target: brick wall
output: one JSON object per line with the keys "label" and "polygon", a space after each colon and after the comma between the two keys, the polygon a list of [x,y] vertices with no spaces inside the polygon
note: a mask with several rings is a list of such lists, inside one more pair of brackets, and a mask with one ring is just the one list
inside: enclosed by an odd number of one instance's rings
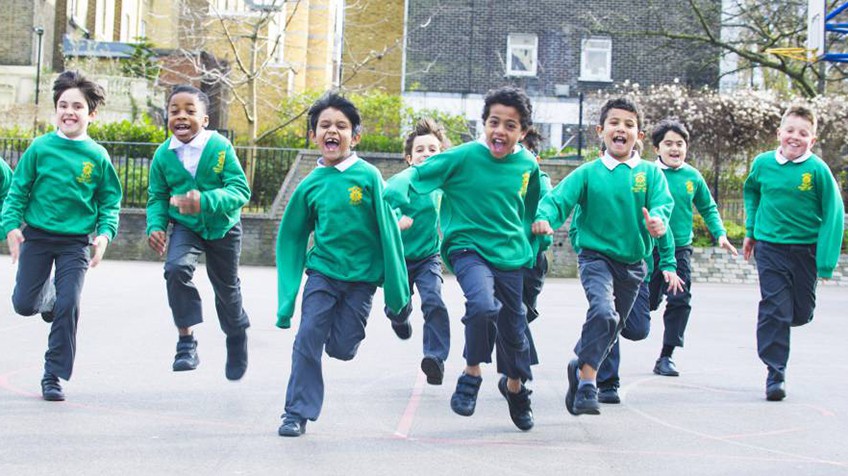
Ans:
{"label": "brick wall", "polygon": [[[32,60],[36,36],[32,31],[35,12],[35,2],[31,0],[3,0],[3,5],[0,9],[0,65],[16,65],[21,66],[33,64]],[[43,25],[47,31],[53,25]]]}

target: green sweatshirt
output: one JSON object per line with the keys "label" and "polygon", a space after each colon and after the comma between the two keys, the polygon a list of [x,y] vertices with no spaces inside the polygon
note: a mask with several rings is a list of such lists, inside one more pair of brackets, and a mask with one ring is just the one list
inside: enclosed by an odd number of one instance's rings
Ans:
{"label": "green sweatshirt", "polygon": [[[382,199],[383,181],[377,168],[358,158],[345,172],[335,167],[320,167],[315,169],[297,186],[286,207],[277,238],[276,255],[278,278],[278,298],[277,327],[290,328],[296,298],[302,279],[304,267],[321,273],[331,278],[348,282],[363,282],[384,286],[386,306],[398,313],[409,301],[410,293],[399,228],[392,210]],[[310,233],[313,233],[313,246],[307,251]]]}
{"label": "green sweatshirt", "polygon": [[667,223],[673,207],[673,200],[669,193],[666,179],[656,164],[641,160],[634,168],[622,163],[610,171],[600,158],[579,167],[558,184],[541,202],[535,220],[547,220],[555,230],[562,226],[575,206],[580,205],[581,211],[575,222],[579,230],[576,240],[576,247],[596,251],[622,263],[636,263],[650,254],[653,246],[652,239],[645,224],[642,208],[647,208],[650,215],[660,218]]}
{"label": "green sweatshirt", "polygon": [[[400,207],[400,213],[414,220],[411,227],[401,232],[405,259],[412,261],[424,259],[438,253],[440,244],[439,227],[439,209],[442,195],[440,191],[435,191],[428,194],[411,194],[409,203]],[[396,178],[392,177],[386,183],[390,183]]]}
{"label": "green sweatshirt", "polygon": [[756,156],[744,185],[744,198],[746,214],[746,235],[754,239],[779,244],[817,244],[816,259],[818,275],[823,278],[830,278],[839,259],[844,227],[844,206],[838,186],[827,164],[814,154],[801,163],[788,162],[782,165],[777,162],[775,150]]}
{"label": "green sweatshirt", "polygon": [[[158,147],[150,167],[147,212],[147,234],[157,231],[166,231],[169,220],[182,224],[206,240],[220,239],[240,221],[241,209],[249,200],[251,193],[243,170],[229,141],[217,132],[213,132],[204,148],[194,177],[187,171],[174,150],[168,149],[169,141],[177,140],[173,136]],[[198,190],[200,194],[200,213],[193,215],[180,214],[178,208],[169,204],[171,196],[184,194],[191,190]]]}
{"label": "green sweatshirt", "polygon": [[[553,242],[553,237],[549,235],[536,235],[532,233],[531,229],[535,216],[529,216],[528,214],[526,222],[526,228],[527,232],[533,252],[533,256],[537,256],[541,252],[543,252],[549,248]],[[540,200],[546,196],[552,189],[550,177],[544,171],[540,171]]]}
{"label": "green sweatshirt", "polygon": [[531,153],[522,148],[501,159],[494,158],[485,144],[476,141],[463,144],[431,157],[421,164],[409,168],[399,174],[387,187],[385,194],[386,200],[395,207],[407,205],[413,192],[426,194],[440,188],[444,195],[441,207],[441,225],[443,236],[441,252],[444,261],[450,269],[449,255],[454,251],[465,249],[473,250],[494,267],[503,270],[512,270],[535,265],[535,256],[528,240],[527,223],[535,213],[540,190],[539,167]]}
{"label": "green sweatshirt", "polygon": [[12,175],[12,171],[8,163],[4,160],[0,160],[0,210],[2,210],[3,204],[11,186]]}
{"label": "green sweatshirt", "polygon": [[3,205],[2,220],[4,235],[23,223],[55,234],[68,235],[98,234],[104,235],[111,241],[117,232],[122,192],[120,182],[106,150],[89,138],[77,141],[63,138],[52,132],[36,138],[22,156],[16,167],[9,192]]}
{"label": "green sweatshirt", "polygon": [[675,240],[675,246],[679,247],[691,245],[693,238],[693,203],[703,218],[711,234],[716,238],[727,235],[716,205],[702,174],[695,168],[685,163],[677,169],[667,168],[662,169],[668,183],[669,189],[674,201],[674,205],[669,224]]}

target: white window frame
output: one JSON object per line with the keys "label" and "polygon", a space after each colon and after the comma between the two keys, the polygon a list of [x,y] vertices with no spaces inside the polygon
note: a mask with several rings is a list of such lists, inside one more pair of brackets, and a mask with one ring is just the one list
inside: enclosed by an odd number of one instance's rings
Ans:
{"label": "white window frame", "polygon": [[[592,37],[582,39],[581,44],[581,51],[580,72],[579,81],[590,82],[612,82],[612,39],[607,37]],[[588,62],[590,53],[596,53],[600,52],[606,54],[605,74],[593,74],[589,72],[590,68]]]}
{"label": "white window frame", "polygon": [[[506,76],[512,76],[533,77],[537,76],[538,64],[538,37],[536,34],[516,33],[512,33],[508,35],[507,43],[506,68]],[[526,71],[520,70],[514,70],[512,62],[513,56],[513,48],[518,49],[531,49],[531,60],[530,69]]]}

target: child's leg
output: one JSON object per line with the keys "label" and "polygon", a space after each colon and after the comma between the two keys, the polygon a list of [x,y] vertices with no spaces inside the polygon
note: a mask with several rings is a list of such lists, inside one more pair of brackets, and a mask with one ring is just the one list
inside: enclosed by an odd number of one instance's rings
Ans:
{"label": "child's leg", "polygon": [[443,280],[441,264],[438,254],[416,263],[415,283],[419,291],[424,319],[423,336],[423,352],[425,356],[435,357],[442,361],[447,359],[450,347],[450,325],[448,312],[441,295],[441,289]]}
{"label": "child's leg", "polygon": [[483,363],[491,363],[491,356],[495,341],[496,333],[496,321],[502,306],[501,302],[495,299],[495,278],[492,270],[486,261],[473,251],[462,251],[451,255],[452,264],[458,281],[466,299],[466,312],[462,319],[465,329],[465,346],[464,355],[467,367],[476,367]]}
{"label": "child's leg", "polygon": [[303,292],[301,308],[301,319],[292,349],[292,366],[286,393],[285,414],[314,421],[318,418],[323,403],[324,391],[321,360],[325,343],[329,335],[333,320],[338,312],[337,306],[341,292],[330,278],[313,271],[307,270],[308,277]]}
{"label": "child's leg", "polygon": [[653,311],[657,310],[662,302],[664,295],[667,290],[667,284],[660,268],[660,256],[655,248],[653,258],[653,262],[654,266],[649,281],[649,310]]}
{"label": "child's leg", "polygon": [[[648,336],[650,329],[649,288],[648,282],[644,281],[639,286],[637,298],[630,312],[620,333],[620,337],[633,341],[643,340]],[[619,388],[619,380],[620,350],[619,339],[617,339],[598,370],[597,378],[598,388],[602,390],[606,388]]]}
{"label": "child's leg", "polygon": [[548,269],[548,265],[547,258],[544,252],[539,252],[536,259],[536,262],[533,268],[523,268],[523,290],[522,299],[526,309],[528,322],[532,322],[538,316],[537,303],[537,299],[542,289]]}
{"label": "child's leg", "polygon": [[244,309],[238,273],[239,260],[241,248],[242,227],[239,222],[222,238],[218,240],[205,241],[205,247],[207,272],[215,294],[215,305],[221,328],[227,336],[241,335],[250,324],[248,317]]}
{"label": "child's leg", "polygon": [[44,304],[46,285],[49,278],[56,252],[49,240],[47,233],[27,226],[23,231],[25,240],[21,245],[15,286],[12,296],[13,307],[16,313],[25,316],[31,316],[39,312]]}
{"label": "child's leg", "polygon": [[361,341],[365,338],[367,321],[372,307],[373,297],[377,287],[367,283],[356,283],[336,283],[339,290],[339,299],[336,309],[336,315],[331,321],[331,326],[325,349],[328,356],[345,361],[352,360],[356,354]]}
{"label": "child's leg", "polygon": [[778,245],[757,240],[754,253],[759,277],[761,296],[758,313],[757,340],[759,357],[768,368],[768,384],[785,381],[785,370],[789,355],[790,333],[790,326],[793,320],[794,308],[792,286],[792,257],[789,251],[791,245]]}
{"label": "child's leg", "polygon": [[793,314],[792,327],[802,326],[812,321],[816,302],[817,273],[815,255],[815,247],[811,245],[795,245],[790,248],[793,259],[792,286],[793,298]]}
{"label": "child's leg", "polygon": [[166,262],[164,267],[168,298],[175,324],[183,334],[189,334],[188,329],[202,322],[202,306],[199,293],[192,280],[199,256],[204,250],[203,240],[191,230],[180,224],[174,223],[168,245]]}
{"label": "child's leg", "polygon": [[510,271],[498,270],[493,270],[495,278],[495,296],[502,304],[497,321],[497,341],[498,363],[504,366],[497,370],[513,381],[511,390],[516,391],[520,385],[518,381],[532,380],[529,346],[526,335],[528,325],[521,294],[523,287],[523,273],[521,269]]}
{"label": "child's leg", "polygon": [[414,294],[414,281],[416,274],[421,271],[416,267],[414,262],[407,261],[406,263],[409,282],[410,295],[410,299],[406,306],[398,313],[394,313],[388,306],[384,306],[384,313],[390,321],[393,330],[398,337],[403,340],[409,339],[412,334],[412,327],[409,321],[413,308],[411,299]]}
{"label": "child's leg", "polygon": [[664,329],[663,342],[664,346],[683,347],[684,341],[684,333],[687,326],[691,310],[691,292],[691,264],[692,246],[678,247],[675,252],[675,258],[677,262],[677,274],[683,282],[684,291],[673,294],[667,294],[666,298],[667,302],[663,317],[664,323]]}
{"label": "child's leg", "polygon": [[54,317],[48,341],[48,350],[45,355],[45,371],[68,381],[71,377],[75,356],[77,327],[82,289],[86,272],[89,265],[89,241],[87,236],[63,237],[57,240],[56,246],[55,273],[56,299],[53,311]]}

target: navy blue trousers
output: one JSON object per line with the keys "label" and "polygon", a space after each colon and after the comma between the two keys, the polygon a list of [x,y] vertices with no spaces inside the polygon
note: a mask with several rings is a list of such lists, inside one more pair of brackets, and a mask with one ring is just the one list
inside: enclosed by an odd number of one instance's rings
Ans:
{"label": "navy blue trousers", "polygon": [[620,263],[600,253],[590,250],[582,250],[578,256],[578,269],[581,282],[589,304],[586,319],[583,325],[581,335],[575,347],[574,351],[578,358],[579,367],[586,364],[597,370],[616,341],[636,300],[640,286],[646,273],[646,267],[644,261],[631,264]]}
{"label": "navy blue trousers", "polygon": [[[636,300],[620,332],[620,337],[633,341],[639,341],[645,339],[649,335],[650,327],[649,286],[647,282],[643,281],[640,286]],[[598,370],[597,383],[599,388],[618,388],[620,384],[619,372],[620,360],[620,339],[617,339]]]}
{"label": "navy blue trousers", "polygon": [[813,319],[815,306],[817,278],[815,245],[787,245],[756,241],[754,254],[758,270],[761,296],[759,304],[757,332],[758,355],[768,369],[768,383],[780,382],[784,381],[790,348],[790,328],[807,324]]}
{"label": "navy blue trousers", "polygon": [[523,273],[521,269],[511,270],[501,270],[492,266],[477,253],[469,249],[450,254],[450,258],[458,281],[466,299],[466,309],[462,321],[465,326],[465,343],[464,356],[468,367],[491,362],[491,355],[496,342],[498,355],[498,372],[514,379],[533,380],[530,365],[529,345],[526,336],[527,321],[522,302]]}
{"label": "navy blue trousers", "polygon": [[56,295],[56,300],[53,309],[54,317],[48,339],[48,349],[45,355],[45,371],[66,380],[70,379],[73,370],[76,348],[76,335],[79,316],[81,294],[85,276],[89,263],[89,249],[90,241],[88,235],[59,235],[31,227],[25,227],[22,232],[26,240],[21,244],[16,282],[12,297],[12,303],[16,313],[29,317],[39,312],[45,302],[51,269],[55,266],[54,280]]}
{"label": "navy blue trousers", "polygon": [[169,240],[166,262],[164,266],[168,299],[177,328],[188,328],[203,322],[201,297],[192,280],[200,254],[205,253],[207,273],[215,293],[215,304],[220,326],[227,336],[238,335],[251,324],[244,309],[238,274],[238,269],[241,246],[242,229],[240,222],[229,230],[223,238],[216,240],[205,240],[193,231],[178,223],[174,223]]}
{"label": "navy blue trousers", "polygon": [[307,278],[303,293],[301,308],[301,319],[294,343],[292,354],[292,367],[286,393],[285,414],[315,421],[319,417],[324,397],[324,386],[322,370],[322,355],[324,351],[331,357],[344,361],[353,359],[361,342],[365,337],[365,329],[371,309],[376,286],[367,283],[342,281],[331,278],[312,270],[307,270]]}
{"label": "navy blue trousers", "polygon": [[[418,288],[424,320],[423,333],[423,355],[436,357],[443,361],[447,359],[450,347],[450,325],[448,312],[441,295],[441,289],[443,281],[440,256],[434,255],[420,260],[406,262],[409,279],[410,291],[414,293],[413,286]],[[399,323],[407,322],[412,312],[412,299],[398,315],[385,308],[385,312],[388,318],[394,322]]]}
{"label": "navy blue trousers", "polygon": [[684,291],[673,294],[668,294],[667,284],[659,267],[659,256],[656,249],[654,255],[655,268],[650,283],[651,310],[657,310],[664,296],[666,297],[666,306],[663,317],[664,326],[663,345],[683,347],[685,330],[687,326],[691,311],[691,266],[692,246],[684,246],[675,248],[675,258],[677,263],[676,273],[683,283]]}

